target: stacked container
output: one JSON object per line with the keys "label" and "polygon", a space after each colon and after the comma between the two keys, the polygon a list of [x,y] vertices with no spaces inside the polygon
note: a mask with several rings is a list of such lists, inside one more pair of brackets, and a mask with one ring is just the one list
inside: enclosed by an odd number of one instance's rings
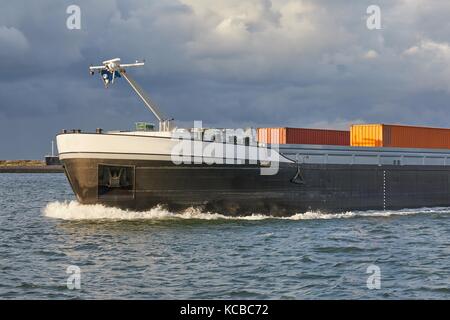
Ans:
{"label": "stacked container", "polygon": [[421,127],[397,125],[375,124],[360,124],[351,126],[350,142],[352,146],[377,147],[417,148],[427,148],[450,149],[450,129],[437,128]]}
{"label": "stacked container", "polygon": [[297,128],[291,128],[283,127],[281,128],[258,128],[257,131],[258,142],[269,144],[306,144],[329,145],[335,145],[350,146],[350,132],[348,131],[315,129]]}

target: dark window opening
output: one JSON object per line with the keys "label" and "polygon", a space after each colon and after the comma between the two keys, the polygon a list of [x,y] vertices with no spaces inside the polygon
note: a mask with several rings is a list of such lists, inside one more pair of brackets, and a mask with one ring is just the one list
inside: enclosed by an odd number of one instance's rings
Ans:
{"label": "dark window opening", "polygon": [[134,166],[124,166],[102,165],[98,165],[98,199],[134,199],[134,189],[135,181]]}

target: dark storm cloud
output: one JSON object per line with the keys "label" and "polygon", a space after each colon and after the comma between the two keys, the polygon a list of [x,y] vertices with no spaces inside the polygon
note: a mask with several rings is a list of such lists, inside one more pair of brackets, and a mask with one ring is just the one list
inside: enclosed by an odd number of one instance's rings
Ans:
{"label": "dark storm cloud", "polygon": [[[118,56],[125,61],[146,58],[147,66],[132,73],[167,114],[186,124],[191,120],[203,120],[205,124],[213,126],[296,126],[345,128],[351,122],[381,122],[449,126],[448,104],[450,92],[450,24],[447,18],[450,11],[450,2],[434,0],[380,0],[376,1],[320,0],[239,0],[99,1],[21,1],[0,3],[0,141],[1,145],[0,158],[39,158],[48,148],[49,142],[61,128],[80,128],[86,130],[102,127],[107,129],[132,128],[134,121],[154,119],[123,81],[105,91],[99,78],[88,77],[87,65]],[[372,4],[380,5],[382,15],[382,30],[369,31],[366,26],[366,8]],[[66,25],[66,7],[74,3],[81,7],[81,30],[67,30]]]}

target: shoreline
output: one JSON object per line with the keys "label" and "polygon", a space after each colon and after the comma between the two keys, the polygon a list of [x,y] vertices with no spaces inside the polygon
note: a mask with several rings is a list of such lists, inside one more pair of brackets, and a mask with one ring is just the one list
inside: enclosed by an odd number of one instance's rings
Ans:
{"label": "shoreline", "polygon": [[64,169],[63,169],[62,165],[44,165],[42,166],[0,166],[0,173],[64,173]]}

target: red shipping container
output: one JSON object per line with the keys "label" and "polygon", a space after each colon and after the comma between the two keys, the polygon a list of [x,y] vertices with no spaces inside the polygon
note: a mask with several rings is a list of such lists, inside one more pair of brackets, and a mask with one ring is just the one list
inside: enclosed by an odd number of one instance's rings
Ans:
{"label": "red shipping container", "polygon": [[290,128],[284,127],[282,128],[258,128],[257,131],[258,142],[270,144],[306,144],[329,145],[335,145],[350,146],[350,132],[348,131],[333,130],[298,128]]}

